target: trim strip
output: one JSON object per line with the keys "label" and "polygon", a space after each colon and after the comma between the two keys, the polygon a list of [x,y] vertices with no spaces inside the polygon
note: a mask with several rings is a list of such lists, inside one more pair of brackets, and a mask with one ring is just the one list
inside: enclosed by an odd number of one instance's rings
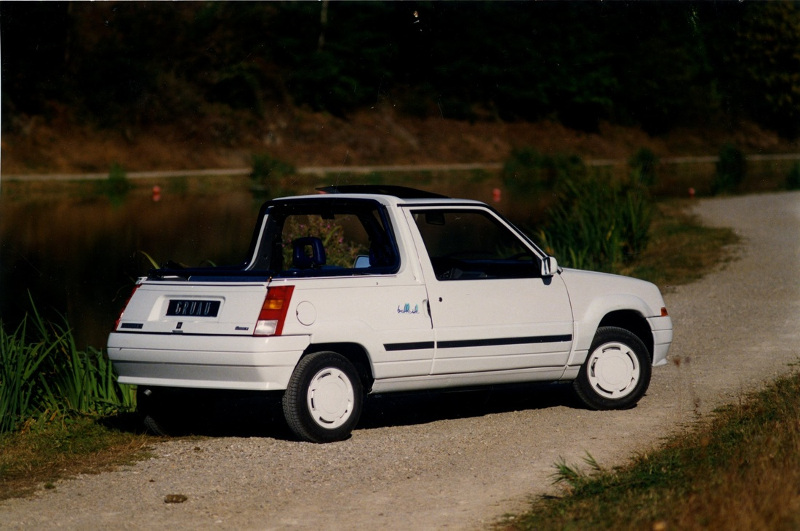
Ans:
{"label": "trim strip", "polygon": [[567,342],[572,340],[572,335],[568,334],[564,335],[543,336],[525,337],[519,337],[488,339],[461,340],[443,341],[437,343],[437,348],[461,348],[481,346],[493,346],[523,344],[537,344],[546,343]]}
{"label": "trim strip", "polygon": [[385,351],[419,350],[434,349],[435,344],[432,340],[429,342],[422,342],[402,343],[384,344]]}
{"label": "trim strip", "polygon": [[573,337],[571,334],[562,335],[500,338],[441,341],[436,343],[432,342],[394,343],[384,345],[385,351],[421,350],[430,349],[437,347],[441,349],[493,346],[524,344],[534,344],[567,342],[572,341]]}

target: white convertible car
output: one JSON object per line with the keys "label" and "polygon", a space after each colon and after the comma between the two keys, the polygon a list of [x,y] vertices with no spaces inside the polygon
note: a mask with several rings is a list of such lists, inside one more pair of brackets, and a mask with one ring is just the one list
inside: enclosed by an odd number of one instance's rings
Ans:
{"label": "white convertible car", "polygon": [[158,397],[175,388],[282,391],[283,412],[292,431],[303,440],[323,442],[347,438],[359,420],[365,394],[537,381],[572,381],[576,393],[590,409],[620,409],[633,407],[648,389],[652,367],[665,364],[673,326],[658,288],[650,283],[626,277],[560,268],[553,257],[486,204],[391,186],[326,187],[323,194],[273,199],[262,206],[246,261],[235,267],[157,269],[139,280],[108,341],[108,351],[122,383],[137,385],[140,407],[150,428],[163,432]]}

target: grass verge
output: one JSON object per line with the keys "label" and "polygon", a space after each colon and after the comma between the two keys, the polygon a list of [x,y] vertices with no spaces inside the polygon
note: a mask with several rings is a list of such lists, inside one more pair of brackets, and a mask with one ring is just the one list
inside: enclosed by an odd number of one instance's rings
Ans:
{"label": "grass verge", "polygon": [[[148,455],[147,444],[152,438],[138,432],[133,422],[127,420],[125,415],[102,419],[85,416],[71,419],[43,420],[26,425],[23,430],[0,435],[0,500],[31,495],[40,485],[47,489],[54,488],[56,480],[85,473],[96,473],[112,469],[117,466],[129,464]],[[113,425],[122,422],[127,425]]]}
{"label": "grass verge", "polygon": [[558,464],[554,478],[565,486],[563,497],[542,498],[535,502],[530,513],[507,520],[497,528],[509,530],[562,529],[797,529],[800,524],[800,424],[800,374],[795,373],[773,383],[765,390],[746,396],[738,403],[718,410],[712,418],[684,434],[669,439],[658,452],[636,456],[628,466],[605,472],[590,459],[594,473],[587,475],[564,463]]}
{"label": "grass verge", "polygon": [[671,200],[656,203],[650,230],[648,246],[632,262],[620,269],[619,273],[651,281],[656,284],[664,291],[676,286],[688,284],[697,280],[709,272],[735,258],[732,246],[739,242],[739,238],[731,229],[706,227],[701,224],[698,218],[689,212],[692,202],[683,200]]}

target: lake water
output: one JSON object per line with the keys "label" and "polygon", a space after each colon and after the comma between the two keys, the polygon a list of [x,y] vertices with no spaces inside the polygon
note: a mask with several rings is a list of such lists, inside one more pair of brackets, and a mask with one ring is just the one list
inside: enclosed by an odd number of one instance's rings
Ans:
{"label": "lake water", "polygon": [[102,347],[137,277],[146,273],[152,267],[144,252],[160,264],[168,259],[188,265],[199,265],[208,260],[220,265],[240,263],[245,257],[260,202],[245,191],[211,195],[164,196],[160,202],[153,202],[148,190],[131,192],[123,201],[112,201],[108,197],[10,200],[3,197],[0,201],[0,315],[7,329],[31,309],[30,296],[42,314],[59,322],[58,314],[64,314],[72,327],[79,347],[91,346]]}

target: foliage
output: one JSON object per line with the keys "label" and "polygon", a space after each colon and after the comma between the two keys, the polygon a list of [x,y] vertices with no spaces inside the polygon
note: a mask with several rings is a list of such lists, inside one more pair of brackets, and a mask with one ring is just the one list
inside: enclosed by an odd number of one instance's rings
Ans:
{"label": "foliage", "polygon": [[413,112],[459,119],[555,119],[572,128],[595,131],[601,119],[640,126],[655,135],[679,125],[723,118],[734,121],[747,116],[790,137],[800,132],[800,10],[794,2],[743,3],[518,3],[514,2],[428,3],[185,3],[12,4],[0,3],[0,21],[4,46],[3,110],[31,115],[52,113],[55,101],[104,126],[134,127],[171,121],[184,122],[188,135],[198,134],[197,117],[217,113],[221,106],[262,117],[273,103],[303,106],[340,115],[386,101]]}
{"label": "foliage", "polygon": [[115,162],[111,166],[107,180],[97,182],[97,189],[98,193],[106,196],[115,204],[119,204],[126,196],[132,187],[130,182],[124,169],[120,164]]}
{"label": "foliage", "polygon": [[734,192],[741,184],[744,180],[746,172],[746,161],[743,152],[733,144],[726,144],[720,149],[719,159],[716,166],[716,171],[712,185],[712,192],[714,195]]}
{"label": "foliage", "polygon": [[800,133],[800,74],[800,3],[784,1],[752,4],[746,3],[731,5],[722,10],[717,10],[709,5],[700,9],[707,17],[717,17],[717,22],[706,26],[706,41],[723,108],[729,111],[734,120],[746,116],[788,137],[797,137]]}
{"label": "foliage", "polygon": [[275,158],[268,154],[257,154],[252,156],[252,170],[250,174],[250,178],[254,185],[263,187],[268,189],[270,185],[275,185],[280,183],[282,179],[294,173],[295,169],[292,165]]}
{"label": "foliage", "polygon": [[788,189],[792,190],[796,190],[800,189],[800,162],[797,162],[791,169],[787,176],[786,181],[786,185]]}
{"label": "foliage", "polygon": [[511,154],[504,164],[501,176],[504,184],[511,193],[526,195],[552,189],[561,181],[570,178],[586,176],[586,168],[579,156],[571,155],[543,155],[531,147],[514,148]]}
{"label": "foliage", "polygon": [[298,238],[309,236],[321,238],[325,251],[327,265],[331,265],[349,268],[353,266],[357,256],[367,254],[368,251],[349,239],[345,238],[344,227],[335,220],[328,220],[318,216],[307,216],[304,223],[288,223],[284,229],[283,240],[283,254],[284,264],[291,264],[293,250],[292,241]]}
{"label": "foliage", "polygon": [[44,322],[34,305],[32,314],[28,314],[13,332],[8,333],[0,322],[0,400],[0,433],[15,431],[26,422],[48,415],[61,417],[76,414],[104,414],[133,407],[134,398],[131,388],[117,384],[111,364],[103,352],[92,348],[82,351],[77,348],[71,330],[64,319],[64,325]]}
{"label": "foliage", "polygon": [[540,240],[548,252],[553,254],[566,265],[583,269],[614,271],[630,261],[645,249],[652,215],[651,199],[644,188],[621,183],[595,176],[579,176],[562,179],[558,184],[556,202],[548,211],[546,225],[540,233]]}
{"label": "foliage", "polygon": [[656,181],[656,169],[660,160],[649,148],[641,148],[629,159],[628,163],[631,169],[631,177],[632,181],[645,187],[650,187],[654,185]]}

